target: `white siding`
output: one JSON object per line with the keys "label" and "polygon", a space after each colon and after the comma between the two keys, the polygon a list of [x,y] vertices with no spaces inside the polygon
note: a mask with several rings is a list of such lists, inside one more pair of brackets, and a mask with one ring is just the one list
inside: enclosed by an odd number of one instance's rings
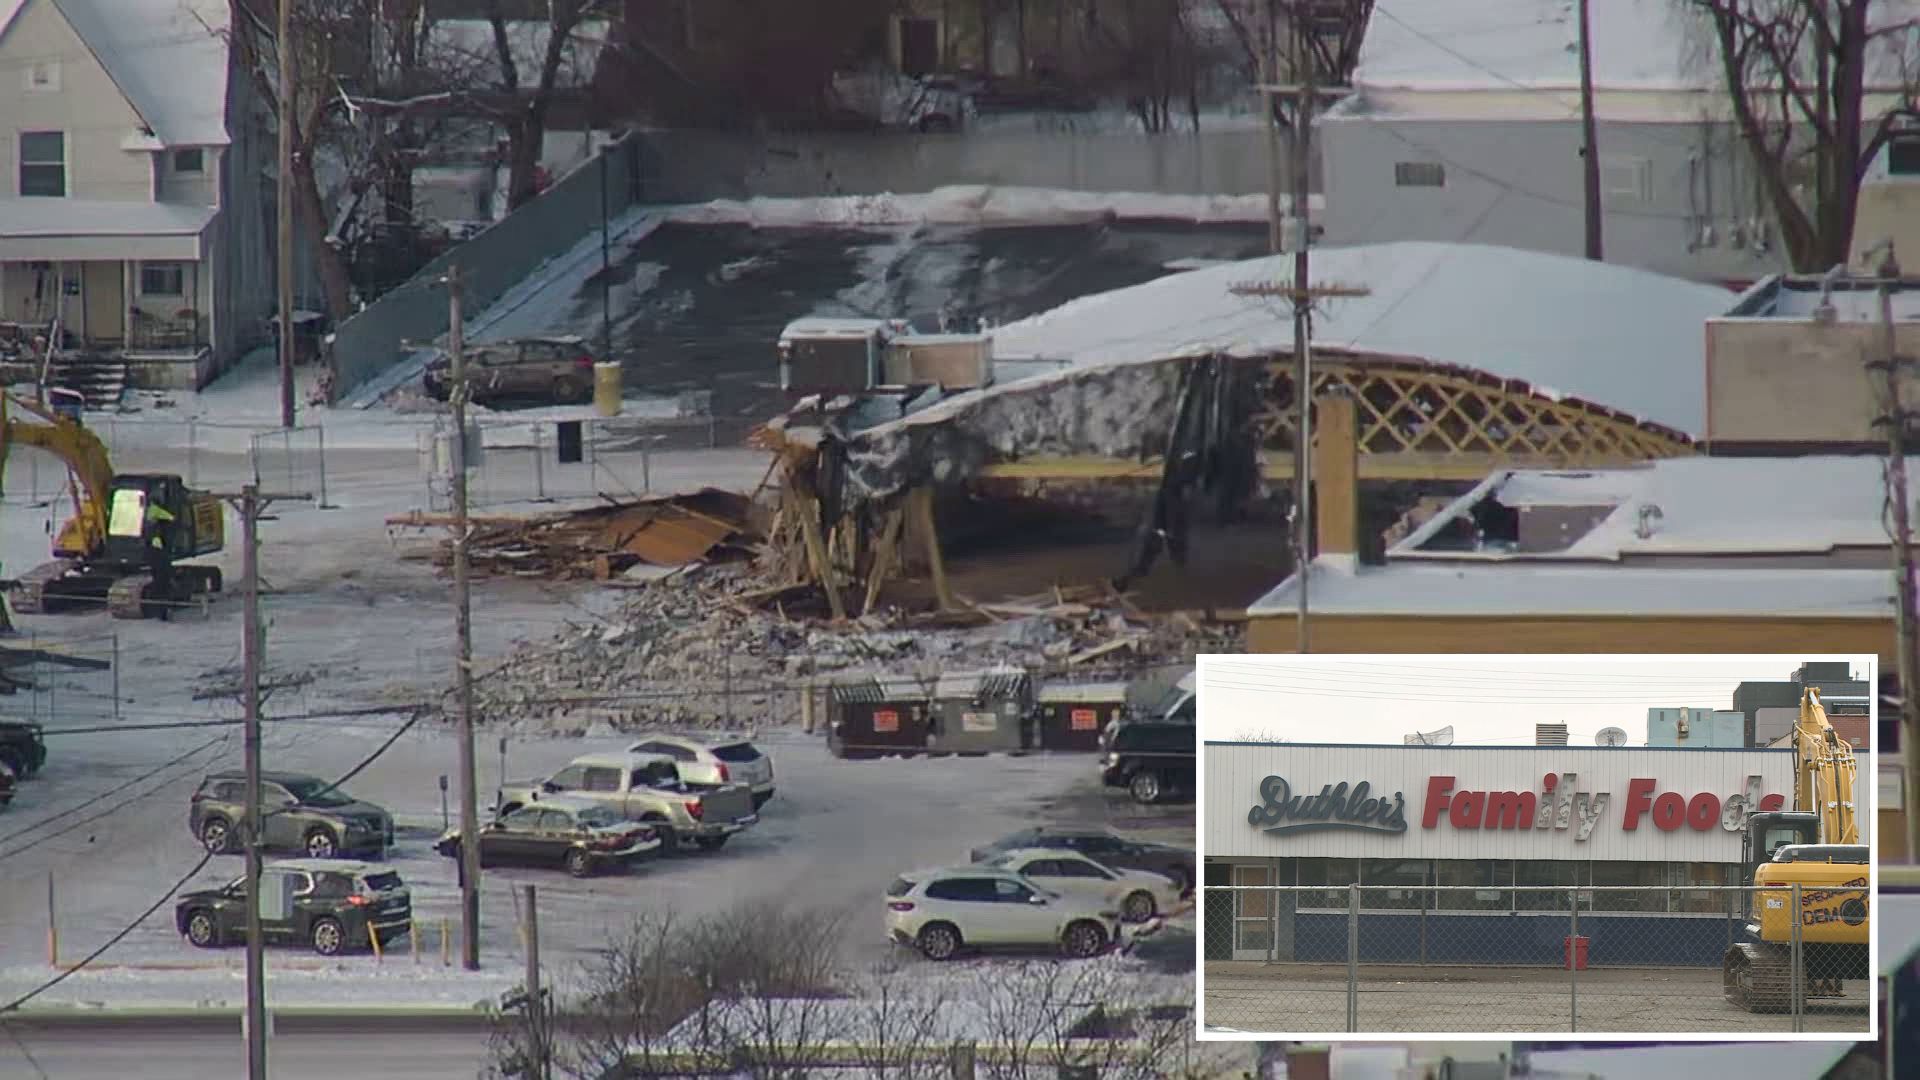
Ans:
{"label": "white siding", "polygon": [[[1764,794],[1781,794],[1791,804],[1791,753],[1771,750],[1661,750],[1583,747],[1453,748],[1382,746],[1246,745],[1208,743],[1201,761],[1202,854],[1207,857],[1302,857],[1737,862],[1741,857],[1741,832],[1725,830],[1718,821],[1704,833],[1686,826],[1664,833],[1644,813],[1633,832],[1622,829],[1630,780],[1643,777],[1658,781],[1653,796],[1672,791],[1688,798],[1707,791],[1722,801],[1745,790],[1747,777],[1760,776]],[[1443,812],[1435,828],[1422,827],[1430,776],[1453,776],[1453,791],[1538,792],[1547,773],[1577,775],[1575,791],[1610,795],[1588,840],[1576,840],[1576,829],[1454,829]],[[1403,797],[1406,832],[1378,834],[1342,829],[1271,836],[1249,821],[1249,811],[1261,804],[1260,785],[1269,774],[1285,778],[1295,795],[1317,796],[1325,785],[1369,783],[1372,796]]]}
{"label": "white siding", "polygon": [[[21,131],[64,131],[67,163],[66,192],[68,198],[147,201],[151,198],[151,165],[147,153],[122,150],[120,141],[140,128],[139,117],[50,0],[29,0],[0,42],[0,197],[18,196],[18,136]],[[24,74],[34,62],[51,60],[59,63],[58,88],[28,93]]]}

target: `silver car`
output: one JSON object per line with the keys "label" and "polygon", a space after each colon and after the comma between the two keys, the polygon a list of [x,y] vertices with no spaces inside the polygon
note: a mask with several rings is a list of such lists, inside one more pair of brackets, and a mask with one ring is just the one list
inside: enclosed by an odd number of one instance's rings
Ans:
{"label": "silver car", "polygon": [[740,782],[751,787],[754,809],[759,810],[775,793],[773,760],[756,747],[744,733],[656,733],[629,746],[629,752],[666,755],[675,761],[682,781],[692,787],[707,787]]}

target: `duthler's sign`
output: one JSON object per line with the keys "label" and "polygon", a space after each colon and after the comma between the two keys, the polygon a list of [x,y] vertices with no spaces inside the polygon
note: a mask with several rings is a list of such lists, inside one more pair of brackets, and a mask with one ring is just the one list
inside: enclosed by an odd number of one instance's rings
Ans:
{"label": "duthler's sign", "polygon": [[1319,794],[1309,796],[1295,795],[1284,777],[1268,776],[1260,784],[1261,804],[1249,810],[1248,821],[1271,835],[1340,829],[1384,833],[1402,833],[1406,831],[1403,794],[1396,792],[1389,798],[1372,796],[1369,783],[1363,781],[1351,787],[1345,782],[1323,786]]}
{"label": "duthler's sign", "polygon": [[[1578,773],[1545,773],[1536,791],[1457,790],[1455,775],[1428,776],[1419,820],[1422,830],[1529,830],[1571,833],[1575,842],[1587,841],[1608,818],[1613,792],[1580,790]],[[1248,810],[1247,823],[1275,836],[1336,829],[1399,835],[1407,831],[1404,794],[1374,795],[1369,782],[1327,784],[1315,795],[1297,795],[1286,778],[1269,775],[1259,785],[1260,803]],[[1785,800],[1781,794],[1765,794],[1762,776],[1747,776],[1743,791],[1722,796],[1707,790],[1690,794],[1661,790],[1658,780],[1632,777],[1627,785],[1618,829],[1633,833],[1647,826],[1661,833],[1712,831],[1743,832],[1748,812],[1780,810]]]}

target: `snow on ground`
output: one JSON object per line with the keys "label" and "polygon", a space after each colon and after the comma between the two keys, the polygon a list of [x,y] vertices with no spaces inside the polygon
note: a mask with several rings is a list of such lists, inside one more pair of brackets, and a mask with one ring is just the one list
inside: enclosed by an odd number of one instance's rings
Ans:
{"label": "snow on ground", "polygon": [[[762,228],[877,227],[912,225],[1000,226],[1066,224],[1114,218],[1172,220],[1205,224],[1265,222],[1268,218],[1267,195],[1171,195],[1148,193],[1091,192],[1038,188],[954,185],[919,194],[882,194],[807,198],[755,198],[747,200],[722,200],[663,209],[666,220],[686,224],[747,224]],[[1309,208],[1323,209],[1323,199],[1314,195]]]}
{"label": "snow on ground", "polygon": [[[416,966],[408,955],[397,954],[381,964],[362,957],[294,968],[284,963],[280,950],[269,950],[267,962],[268,1007],[424,1007],[469,1008],[493,1001],[521,979],[522,968],[504,963],[476,973],[459,969],[457,954],[452,967],[443,966],[437,953]],[[22,1011],[53,1009],[245,1008],[244,950],[231,950],[225,967],[195,971],[111,966],[105,959],[101,970],[83,969],[32,1000]],[[0,1000],[10,1000],[42,984],[52,973],[42,965],[0,968]]]}
{"label": "snow on ground", "polygon": [[[1407,355],[1527,381],[1544,392],[1575,396],[1695,434],[1704,428],[1704,321],[1727,311],[1735,299],[1726,290],[1631,268],[1482,244],[1394,243],[1316,250],[1311,267],[1316,284],[1351,284],[1371,289],[1365,297],[1322,300],[1312,336],[1319,345]],[[1062,360],[1076,365],[1137,362],[1220,351],[1243,355],[1291,349],[1293,326],[1284,302],[1233,295],[1231,285],[1290,278],[1293,258],[1283,255],[1185,271],[1142,285],[1091,296],[993,330],[995,358]]]}

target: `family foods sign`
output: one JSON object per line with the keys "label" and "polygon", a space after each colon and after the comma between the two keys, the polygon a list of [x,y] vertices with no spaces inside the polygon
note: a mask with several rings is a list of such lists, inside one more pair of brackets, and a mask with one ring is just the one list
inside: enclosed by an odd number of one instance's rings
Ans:
{"label": "family foods sign", "polygon": [[[1454,775],[1435,775],[1427,779],[1419,821],[1424,829],[1570,831],[1577,842],[1587,840],[1608,817],[1614,792],[1581,790],[1577,773],[1548,773],[1535,791],[1459,791]],[[1324,785],[1316,796],[1296,794],[1285,778],[1269,775],[1260,784],[1261,803],[1248,810],[1248,823],[1275,835],[1336,829],[1397,834],[1407,831],[1404,794],[1375,795],[1367,782]],[[1774,811],[1785,805],[1782,794],[1763,794],[1763,778],[1757,775],[1747,777],[1744,791],[1723,797],[1711,792],[1685,793],[1659,790],[1658,780],[1631,778],[1622,800],[1619,829],[1632,833],[1647,827],[1667,834],[1683,830],[1743,832],[1749,811]]]}

